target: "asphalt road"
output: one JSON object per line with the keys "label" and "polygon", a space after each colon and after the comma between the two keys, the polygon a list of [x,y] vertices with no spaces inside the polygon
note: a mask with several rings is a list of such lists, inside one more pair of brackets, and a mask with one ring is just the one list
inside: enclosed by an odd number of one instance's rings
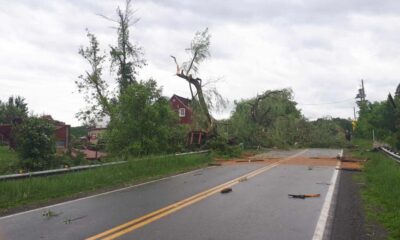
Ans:
{"label": "asphalt road", "polygon": [[[207,168],[146,184],[60,204],[0,218],[0,239],[85,239],[112,229],[97,239],[118,237],[118,239],[241,239],[297,239],[313,239],[324,221],[324,217],[330,198],[329,192],[335,186],[331,181],[337,173],[334,166],[322,166],[310,168],[305,165],[296,165],[273,163],[269,165],[252,163]],[[335,157],[340,150],[310,149],[311,150],[279,151],[270,152],[270,157],[277,157],[284,159],[295,155],[301,157]],[[306,193],[319,193],[322,197],[305,199],[290,199],[287,194],[303,194]],[[220,189],[230,186],[233,191],[226,194],[219,193]]]}

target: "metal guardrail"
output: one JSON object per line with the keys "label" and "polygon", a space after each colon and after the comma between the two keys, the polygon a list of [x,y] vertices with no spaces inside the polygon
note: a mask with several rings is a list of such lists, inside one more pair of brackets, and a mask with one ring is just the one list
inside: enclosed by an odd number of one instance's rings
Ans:
{"label": "metal guardrail", "polygon": [[100,167],[126,163],[128,161],[116,161],[118,162],[113,162],[101,164],[94,164],[90,165],[78,166],[66,168],[57,169],[41,171],[23,173],[19,174],[0,175],[0,181],[3,180],[12,180],[26,178],[44,176],[67,173],[70,172],[86,170]]}
{"label": "metal guardrail", "polygon": [[379,146],[379,149],[388,155],[392,158],[399,163],[400,163],[400,153],[394,151],[385,147],[381,146],[380,148]]}
{"label": "metal guardrail", "polygon": [[[114,162],[99,164],[95,164],[65,168],[56,169],[40,171],[23,173],[19,174],[0,175],[0,181],[5,180],[13,180],[26,178],[35,177],[40,177],[59,174],[63,174],[71,172],[86,170],[100,167],[113,165],[126,163],[128,161],[118,161]],[[189,155],[193,154],[197,154],[209,152],[211,150],[202,150],[202,151],[179,153],[175,154],[175,156]]]}
{"label": "metal guardrail", "polygon": [[180,153],[176,153],[175,156],[189,155],[194,154],[206,153],[212,151],[210,150],[203,150],[199,151],[191,152]]}

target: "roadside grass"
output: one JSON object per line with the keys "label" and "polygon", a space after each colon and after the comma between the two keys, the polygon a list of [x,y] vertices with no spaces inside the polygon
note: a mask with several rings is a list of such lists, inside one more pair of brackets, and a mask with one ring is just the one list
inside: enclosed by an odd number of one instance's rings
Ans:
{"label": "roadside grass", "polygon": [[0,175],[5,174],[12,173],[16,171],[18,162],[18,158],[17,153],[12,150],[10,150],[8,146],[0,146]]}
{"label": "roadside grass", "polygon": [[126,164],[115,165],[62,175],[6,181],[0,181],[0,213],[5,213],[9,209],[23,206],[29,204],[41,204],[53,199],[61,199],[65,197],[72,197],[85,192],[110,188],[127,186],[137,183],[160,178],[170,175],[191,170],[205,166],[211,161],[210,154],[193,154],[195,155],[175,156],[157,156],[138,159],[129,159]]}
{"label": "roadside grass", "polygon": [[359,147],[351,151],[353,156],[360,158],[368,159],[364,166],[364,171],[354,179],[357,181],[364,183],[361,192],[367,219],[378,222],[384,226],[388,233],[388,239],[400,239],[400,164],[396,162],[382,153],[368,151],[372,145],[371,141],[360,140],[356,140],[355,143]]}

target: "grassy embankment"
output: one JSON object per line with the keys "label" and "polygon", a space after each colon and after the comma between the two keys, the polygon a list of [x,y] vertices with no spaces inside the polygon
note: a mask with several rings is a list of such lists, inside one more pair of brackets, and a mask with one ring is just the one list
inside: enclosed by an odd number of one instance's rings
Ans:
{"label": "grassy embankment", "polygon": [[10,151],[8,146],[0,146],[0,175],[12,173],[15,173],[17,166],[18,160],[17,153],[11,150]]}
{"label": "grassy embankment", "polygon": [[84,192],[89,192],[97,190],[129,185],[163,177],[174,174],[198,168],[207,165],[211,160],[210,154],[196,154],[194,155],[176,156],[170,155],[144,158],[140,159],[131,159],[125,164],[110,166],[79,172],[62,175],[27,179],[0,182],[0,213],[7,211],[7,209],[18,207],[28,204],[37,204],[44,203],[52,199],[70,198]]}
{"label": "grassy embankment", "polygon": [[358,140],[354,143],[359,147],[351,151],[352,155],[359,158],[368,159],[364,167],[364,171],[354,179],[364,183],[361,191],[367,220],[380,223],[388,231],[388,239],[400,239],[400,164],[380,152],[374,152],[368,151],[372,146],[371,141],[366,141]]}

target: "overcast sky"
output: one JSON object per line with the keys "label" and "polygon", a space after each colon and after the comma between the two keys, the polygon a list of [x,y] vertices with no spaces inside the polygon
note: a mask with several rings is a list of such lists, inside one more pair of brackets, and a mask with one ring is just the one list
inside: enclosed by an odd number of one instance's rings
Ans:
{"label": "overcast sky", "polygon": [[[295,100],[305,116],[310,119],[327,116],[348,118],[353,116],[354,99],[361,79],[365,80],[367,99],[373,101],[384,100],[389,92],[393,93],[400,82],[400,1],[350,0],[343,1],[299,0],[239,0],[221,1],[136,0],[133,5],[140,20],[131,30],[131,39],[143,47],[148,64],[140,73],[140,79],[155,78],[164,90],[164,95],[169,96],[175,93],[189,98],[188,84],[174,75],[175,67],[170,55],[174,55],[182,62],[186,57],[184,49],[188,46],[196,31],[209,27],[211,34],[211,58],[200,67],[200,77],[204,79],[222,79],[217,85],[219,91],[231,101],[230,107],[216,116],[228,117],[233,107],[233,101],[253,97],[262,91],[290,87],[294,90]],[[124,6],[124,1],[98,0],[0,0],[0,100],[5,100],[11,95],[20,95],[26,98],[30,110],[37,114],[50,114],[56,119],[64,121],[74,126],[80,125],[74,115],[85,106],[83,96],[78,93],[74,82],[88,67],[77,53],[80,46],[87,44],[85,28],[97,35],[103,49],[108,52],[108,46],[116,41],[116,34],[112,23],[98,16],[98,14],[114,17],[116,6]],[[111,80],[113,76],[106,70],[106,78]]]}

